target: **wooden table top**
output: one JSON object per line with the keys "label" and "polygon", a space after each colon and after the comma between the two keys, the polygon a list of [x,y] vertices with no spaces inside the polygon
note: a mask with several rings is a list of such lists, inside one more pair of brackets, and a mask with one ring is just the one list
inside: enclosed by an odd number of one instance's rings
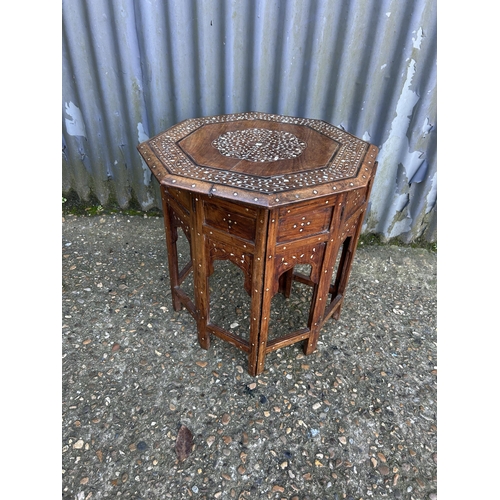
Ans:
{"label": "wooden table top", "polygon": [[179,123],[139,145],[138,150],[155,176],[161,184],[264,207],[274,207],[324,196],[365,186],[371,177],[378,148],[324,121],[255,112],[189,119]]}

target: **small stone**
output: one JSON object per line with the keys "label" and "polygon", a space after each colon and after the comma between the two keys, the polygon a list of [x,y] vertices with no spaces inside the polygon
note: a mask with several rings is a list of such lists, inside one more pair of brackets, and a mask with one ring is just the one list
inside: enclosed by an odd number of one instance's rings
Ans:
{"label": "small stone", "polygon": [[347,442],[346,437],[342,436],[338,438],[340,443],[344,445],[346,445]]}
{"label": "small stone", "polygon": [[141,441],[137,443],[137,449],[140,451],[144,451],[148,448],[147,444],[143,441]]}
{"label": "small stone", "polygon": [[285,488],[281,486],[277,485],[274,485],[272,489],[272,491],[276,491],[282,493],[285,491]]}
{"label": "small stone", "polygon": [[374,468],[376,468],[378,464],[377,460],[373,457],[370,459],[372,464]]}
{"label": "small stone", "polygon": [[228,481],[231,481],[231,476],[225,473],[222,473],[221,475],[223,478],[224,479]]}
{"label": "small stone", "polygon": [[225,413],[222,418],[222,423],[223,425],[227,425],[230,421],[231,418],[229,414],[227,413]]}
{"label": "small stone", "polygon": [[211,447],[215,440],[215,436],[213,435],[212,435],[208,437],[206,441],[209,447]]}
{"label": "small stone", "polygon": [[193,436],[191,432],[185,425],[181,425],[177,436],[175,448],[176,454],[179,460],[182,461],[186,459],[192,451],[193,441]]}
{"label": "small stone", "polygon": [[203,368],[207,366],[207,361],[198,361],[195,363],[199,366]]}
{"label": "small stone", "polygon": [[223,492],[219,491],[215,493],[214,496],[217,499],[221,497],[222,495],[222,493]]}
{"label": "small stone", "polygon": [[248,438],[248,434],[245,432],[243,432],[242,435],[242,443],[244,446],[248,445],[249,440]]}
{"label": "small stone", "polygon": [[243,475],[246,471],[245,467],[242,465],[241,465],[237,468],[239,474]]}
{"label": "small stone", "polygon": [[377,453],[377,455],[382,462],[386,463],[386,461],[387,461],[385,456],[381,453]]}
{"label": "small stone", "polygon": [[256,388],[257,384],[254,382],[253,382],[249,384],[248,383],[247,388],[250,390],[254,390]]}
{"label": "small stone", "polygon": [[321,407],[321,403],[319,402],[316,403],[312,406],[313,410],[316,410],[320,408]]}
{"label": "small stone", "polygon": [[135,451],[137,448],[135,443],[133,443],[129,445],[129,450],[131,451]]}
{"label": "small stone", "polygon": [[382,463],[378,469],[379,471],[382,475],[388,475],[390,471],[389,467],[386,466],[388,465],[383,464]]}
{"label": "small stone", "polygon": [[112,352],[116,352],[120,349],[120,345],[118,343],[114,343],[111,350]]}
{"label": "small stone", "polygon": [[230,444],[232,442],[232,438],[229,436],[223,436],[223,440],[226,445]]}
{"label": "small stone", "polygon": [[85,477],[80,480],[80,484],[84,485],[88,483],[89,479],[88,477]]}
{"label": "small stone", "polygon": [[415,456],[416,454],[416,452],[412,449],[410,449],[409,452],[411,456]]}
{"label": "small stone", "polygon": [[312,477],[311,473],[307,473],[303,475],[304,480],[307,480],[308,481],[312,479]]}
{"label": "small stone", "polygon": [[239,325],[239,323],[235,322],[234,322],[230,324],[230,328],[237,328]]}
{"label": "small stone", "polygon": [[437,495],[434,491],[433,493],[430,493],[429,496],[429,500],[437,500]]}
{"label": "small stone", "polygon": [[73,448],[76,449],[82,449],[84,445],[84,441],[82,439],[78,439],[73,445]]}
{"label": "small stone", "polygon": [[99,460],[99,462],[102,462],[103,458],[103,454],[101,450],[97,450],[96,453],[97,456]]}

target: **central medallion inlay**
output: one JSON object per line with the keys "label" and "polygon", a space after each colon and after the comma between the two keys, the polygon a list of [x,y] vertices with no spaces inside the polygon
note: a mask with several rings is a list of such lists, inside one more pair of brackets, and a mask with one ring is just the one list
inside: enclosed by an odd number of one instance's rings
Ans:
{"label": "central medallion inlay", "polygon": [[308,145],[290,132],[272,130],[261,128],[252,128],[250,129],[229,131],[221,135],[211,143],[222,155],[233,158],[255,162],[271,162],[281,160],[291,159],[300,156]]}

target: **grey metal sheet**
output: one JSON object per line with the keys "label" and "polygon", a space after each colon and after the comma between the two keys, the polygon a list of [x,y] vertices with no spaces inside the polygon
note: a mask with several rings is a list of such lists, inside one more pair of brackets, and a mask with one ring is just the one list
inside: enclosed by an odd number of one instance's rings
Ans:
{"label": "grey metal sheet", "polygon": [[436,153],[436,0],[141,0],[63,0],[62,193],[74,191],[85,201],[93,194],[103,205],[115,200],[124,209],[133,198],[144,210],[160,206],[159,189],[135,149],[138,143],[187,118],[248,111],[258,111],[323,119],[379,146],[379,167],[363,231],[410,242],[420,237],[436,241],[437,160]]}

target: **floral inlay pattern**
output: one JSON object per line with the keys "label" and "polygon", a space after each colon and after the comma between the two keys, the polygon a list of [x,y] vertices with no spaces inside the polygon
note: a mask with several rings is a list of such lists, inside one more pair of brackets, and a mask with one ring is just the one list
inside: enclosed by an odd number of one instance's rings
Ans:
{"label": "floral inlay pattern", "polygon": [[307,145],[293,134],[289,132],[272,130],[260,128],[254,128],[250,129],[240,130],[226,132],[213,141],[212,145],[224,156],[255,162],[271,162],[280,160],[291,159],[301,155]]}

